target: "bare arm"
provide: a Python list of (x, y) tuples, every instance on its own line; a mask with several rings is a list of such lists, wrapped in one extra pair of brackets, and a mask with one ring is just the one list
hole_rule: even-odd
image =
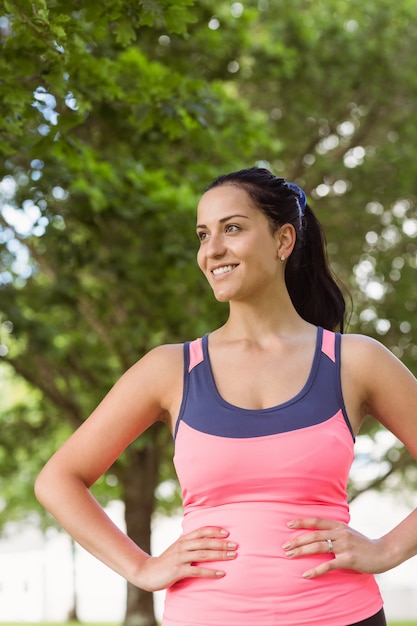
[(112, 464), (129, 444), (156, 421), (161, 420), (172, 424), (178, 411), (182, 392), (182, 375), (183, 369), (182, 346), (162, 346), (149, 353), (125, 373), (86, 421), (52, 457), (41, 472), (35, 484), (36, 496), (71, 536), (88, 551), (135, 585), (149, 591), (161, 589), (186, 576), (201, 576), (218, 577), (224, 574), (211, 569), (193, 566), (193, 562), (235, 558), (227, 555), (231, 544), (224, 540), (228, 533), (219, 528), (203, 528), (180, 538), (159, 557), (152, 557), (141, 549), (113, 523), (90, 493), (89, 488)]
[[(417, 381), (410, 371), (390, 352), (376, 341), (362, 336), (348, 335), (342, 338), (342, 380), (346, 405), (355, 433), (359, 428), (365, 415), (371, 415), (403, 442), (415, 459), (417, 459)], [(344, 524), (329, 520), (319, 519), (293, 520), (292, 527), (303, 529), (314, 528), (315, 530), (302, 535), (283, 548), (291, 559), (303, 555), (328, 551), (327, 539), (332, 539), (335, 558), (306, 573), (305, 577), (314, 577), (338, 568), (348, 568), (370, 573), (381, 573), (394, 567), (417, 554), (417, 510), (415, 510), (383, 537), (375, 540), (371, 540)]]

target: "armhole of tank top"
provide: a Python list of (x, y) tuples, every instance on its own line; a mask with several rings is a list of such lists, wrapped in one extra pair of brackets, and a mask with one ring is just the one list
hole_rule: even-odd
[(183, 379), (183, 384), (182, 399), (179, 411), (174, 430), (173, 437), (174, 443), (176, 438), (178, 430), (185, 408), (186, 401), (188, 393), (189, 379), (190, 350), (190, 342), (185, 342), (183, 345), (184, 360)]
[(336, 391), (337, 395), (344, 418), (347, 426), (350, 432), (354, 442), (356, 440), (347, 412), (344, 400), (342, 387), (341, 370), (341, 333), (334, 333), (335, 341), (335, 352), (336, 374)]

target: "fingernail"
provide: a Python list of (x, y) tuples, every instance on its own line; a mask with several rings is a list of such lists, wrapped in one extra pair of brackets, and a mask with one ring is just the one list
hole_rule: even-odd
[(293, 521), (291, 521), (287, 523), (287, 525), (289, 528), (293, 528), (295, 526), (295, 522)]
[(227, 545), (228, 548), (231, 549), (235, 549), (237, 546), (237, 544), (232, 542), (228, 542)]
[(312, 576), (312, 572), (311, 571), (308, 571), (304, 572), (302, 576), (305, 578), (310, 578)]
[(296, 553), (293, 551), (287, 551), (286, 554), (287, 557), (291, 557)]
[(215, 572), (216, 577), (223, 577), (225, 574), (225, 572), (220, 571), (216, 571), (216, 574)]
[(291, 543), (287, 542), (288, 543), (286, 543), (281, 547), (285, 550), (287, 550), (291, 547)]
[(220, 530), (220, 534), (225, 535), (225, 536), (229, 534), (230, 533), (226, 530), (222, 529)]
[(232, 551), (228, 552), (226, 552), (226, 556), (228, 557), (232, 557), (231, 558), (236, 556), (236, 552)]

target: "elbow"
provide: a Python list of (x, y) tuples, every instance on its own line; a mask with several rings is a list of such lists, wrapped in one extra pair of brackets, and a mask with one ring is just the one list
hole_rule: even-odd
[(37, 477), (34, 484), (34, 490), (35, 496), (39, 503), (46, 507), (47, 504), (47, 495), (50, 490), (48, 486), (48, 478), (47, 473), (44, 468)]
[(50, 512), (60, 492), (60, 484), (62, 481), (59, 477), (59, 470), (53, 462), (49, 461), (43, 468), (37, 477), (34, 484), (34, 494), (39, 503)]
[(87, 490), (88, 486), (82, 478), (52, 457), (43, 468), (35, 480), (34, 485), (34, 494), (39, 503), (54, 516), (69, 502), (82, 490)]

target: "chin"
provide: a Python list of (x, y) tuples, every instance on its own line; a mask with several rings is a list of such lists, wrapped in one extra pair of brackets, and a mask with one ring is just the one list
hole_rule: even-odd
[(231, 297), (225, 294), (219, 294), (214, 292), (214, 296), (217, 301), (220, 302), (229, 302)]

